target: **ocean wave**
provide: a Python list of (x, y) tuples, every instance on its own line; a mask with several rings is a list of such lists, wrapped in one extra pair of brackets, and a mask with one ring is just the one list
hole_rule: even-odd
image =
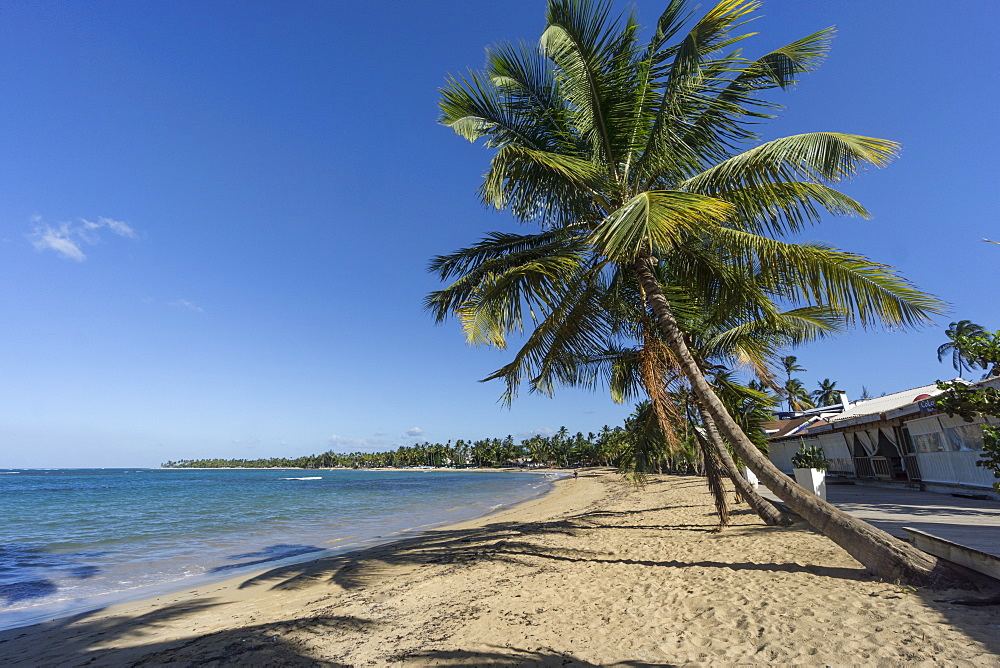
[(322, 476), (316, 476), (314, 477), (290, 477), (280, 478), (280, 480), (319, 480), (323, 479)]

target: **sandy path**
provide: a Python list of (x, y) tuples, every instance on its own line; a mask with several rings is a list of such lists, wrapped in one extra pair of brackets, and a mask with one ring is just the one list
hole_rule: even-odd
[(734, 526), (716, 534), (710, 501), (700, 479), (662, 477), (636, 493), (616, 476), (592, 473), (562, 482), (552, 494), (509, 511), (386, 546), (276, 570), (175, 595), (0, 634), (0, 665), (380, 665), (398, 663), (421, 665), (901, 665), (955, 665), (1000, 666), (1000, 608), (971, 608), (938, 602), (961, 593), (912, 591), (868, 578), (858, 563), (824, 537), (801, 525), (789, 529), (767, 528), (744, 509), (734, 513)]

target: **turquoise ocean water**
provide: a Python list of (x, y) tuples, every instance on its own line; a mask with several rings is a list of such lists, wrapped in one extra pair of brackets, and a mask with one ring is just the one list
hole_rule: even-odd
[(92, 470), (0, 470), (0, 629), (15, 627), (124, 601), (141, 599), (291, 562), (315, 558), (377, 542), (386, 542), (406, 533), (474, 517), (545, 493), (553, 476), (538, 473), (434, 470), (373, 471), (96, 469)]

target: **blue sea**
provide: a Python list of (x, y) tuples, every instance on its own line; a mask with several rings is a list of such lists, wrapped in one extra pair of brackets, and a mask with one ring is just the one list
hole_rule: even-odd
[(0, 470), (0, 629), (12, 628), (125, 601), (138, 600), (296, 561), (308, 560), (378, 542), (388, 542), (405, 534), (478, 516), (538, 496), (547, 490), (553, 476), (526, 472), (419, 470), (388, 471), (247, 469), (243, 470), (126, 469)]

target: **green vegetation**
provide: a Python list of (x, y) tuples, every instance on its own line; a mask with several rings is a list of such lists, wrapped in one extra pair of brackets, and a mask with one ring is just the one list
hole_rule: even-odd
[[(527, 334), (513, 361), (486, 378), (505, 381), (504, 400), (512, 401), (520, 385), (550, 395), (558, 386), (607, 384), (612, 391), (636, 386), (617, 382), (626, 348), (637, 352), (638, 386), (650, 401), (666, 438), (676, 431), (661, 423), (672, 420), (666, 385), (672, 377), (688, 385), (707, 434), (713, 431), (787, 504), (880, 576), (924, 583), (935, 567), (935, 561), (796, 487), (763, 456), (707, 378), (709, 361), (693, 341), (701, 332), (696, 315), (708, 307), (735, 315), (729, 329), (761, 322), (775, 330), (779, 303), (800, 309), (800, 321), (904, 327), (927, 324), (944, 306), (899, 276), (891, 267), (821, 244), (782, 241), (828, 214), (868, 216), (862, 205), (831, 187), (870, 166), (886, 166), (900, 148), (893, 141), (834, 132), (807, 133), (761, 143), (757, 128), (781, 107), (760, 97), (762, 92), (793, 87), (799, 76), (816, 68), (826, 53), (832, 30), (818, 32), (751, 60), (736, 46), (751, 35), (738, 33), (760, 5), (748, 0), (723, 0), (696, 21), (686, 0), (671, 1), (643, 43), (634, 14), (616, 14), (610, 3), (597, 0), (549, 0), (546, 26), (537, 45), (503, 44), (488, 47), (485, 69), (450, 78), (441, 92), (441, 121), (470, 142), (483, 141), (493, 157), (478, 194), (485, 203), (539, 229), (532, 234), (494, 233), (474, 245), (434, 260), (430, 268), (450, 285), (428, 296), (426, 306), (438, 321), (457, 318), (469, 343), (506, 349), (510, 335)], [(732, 357), (768, 385), (773, 382), (771, 345), (749, 356), (731, 347)], [(716, 440), (706, 439), (702, 450), (725, 457)]]
[(309, 469), (342, 467), (353, 468), (374, 468), (426, 466), (459, 468), (539, 465), (564, 467), (587, 466), (610, 466), (624, 470), (646, 472), (701, 473), (703, 469), (696, 452), (689, 451), (660, 458), (636, 466), (634, 460), (637, 440), (649, 437), (640, 428), (636, 416), (642, 412), (641, 406), (624, 427), (604, 426), (599, 433), (570, 434), (564, 426), (552, 436), (535, 435), (516, 444), (513, 437), (449, 441), (444, 444), (427, 442), (383, 452), (325, 453), (294, 458), (277, 457), (262, 459), (207, 459), (168, 461), (161, 465), (165, 468), (300, 468)]
[[(953, 359), (957, 370), (978, 368), (986, 370), (988, 378), (1000, 375), (1000, 329), (994, 334), (967, 320), (952, 324), (946, 333), (951, 341), (938, 349), (939, 361), (942, 356), (942, 349), (953, 354)], [(951, 416), (957, 414), (969, 422), (980, 416), (1000, 419), (1000, 389), (993, 387), (971, 387), (959, 381), (938, 382), (937, 386), (945, 392), (934, 400), (937, 407)], [(984, 451), (976, 464), (992, 471), (995, 478), (994, 488), (1000, 492), (1000, 428), (992, 425), (983, 425), (983, 439)]]
[(818, 382), (819, 388), (813, 391), (811, 395), (816, 405), (821, 406), (827, 406), (841, 403), (840, 393), (836, 386), (836, 381), (826, 378)]
[(505, 466), (528, 462), (567, 466), (586, 464), (614, 465), (616, 442), (622, 438), (622, 429), (605, 426), (599, 434), (570, 434), (564, 426), (553, 436), (534, 436), (515, 444), (513, 436), (468, 441), (461, 439), (443, 444), (426, 442), (383, 452), (336, 453), (332, 451), (293, 459), (275, 458), (252, 460), (226, 460), (222, 459), (186, 460), (164, 463), (164, 467), (191, 467), (196, 468), (221, 467), (258, 468), (280, 467), (325, 468), (339, 467), (364, 468), (429, 466), (480, 466), (484, 467)]
[(786, 375), (786, 380), (781, 389), (782, 395), (787, 401), (789, 411), (799, 411), (815, 407), (811, 400), (810, 394), (800, 379), (791, 377), (793, 373), (806, 371), (806, 369), (797, 363), (798, 358), (794, 356), (787, 356), (779, 358)]
[(820, 470), (828, 470), (829, 463), (822, 448), (818, 446), (806, 446), (803, 442), (799, 451), (792, 458), (792, 463), (795, 468), (808, 468)]
[(961, 378), (964, 371), (983, 367), (973, 356), (974, 352), (970, 348), (974, 340), (988, 334), (981, 326), (969, 320), (962, 320), (957, 322), (952, 322), (945, 333), (950, 340), (937, 348), (937, 355), (940, 362), (950, 354), (953, 366)]

